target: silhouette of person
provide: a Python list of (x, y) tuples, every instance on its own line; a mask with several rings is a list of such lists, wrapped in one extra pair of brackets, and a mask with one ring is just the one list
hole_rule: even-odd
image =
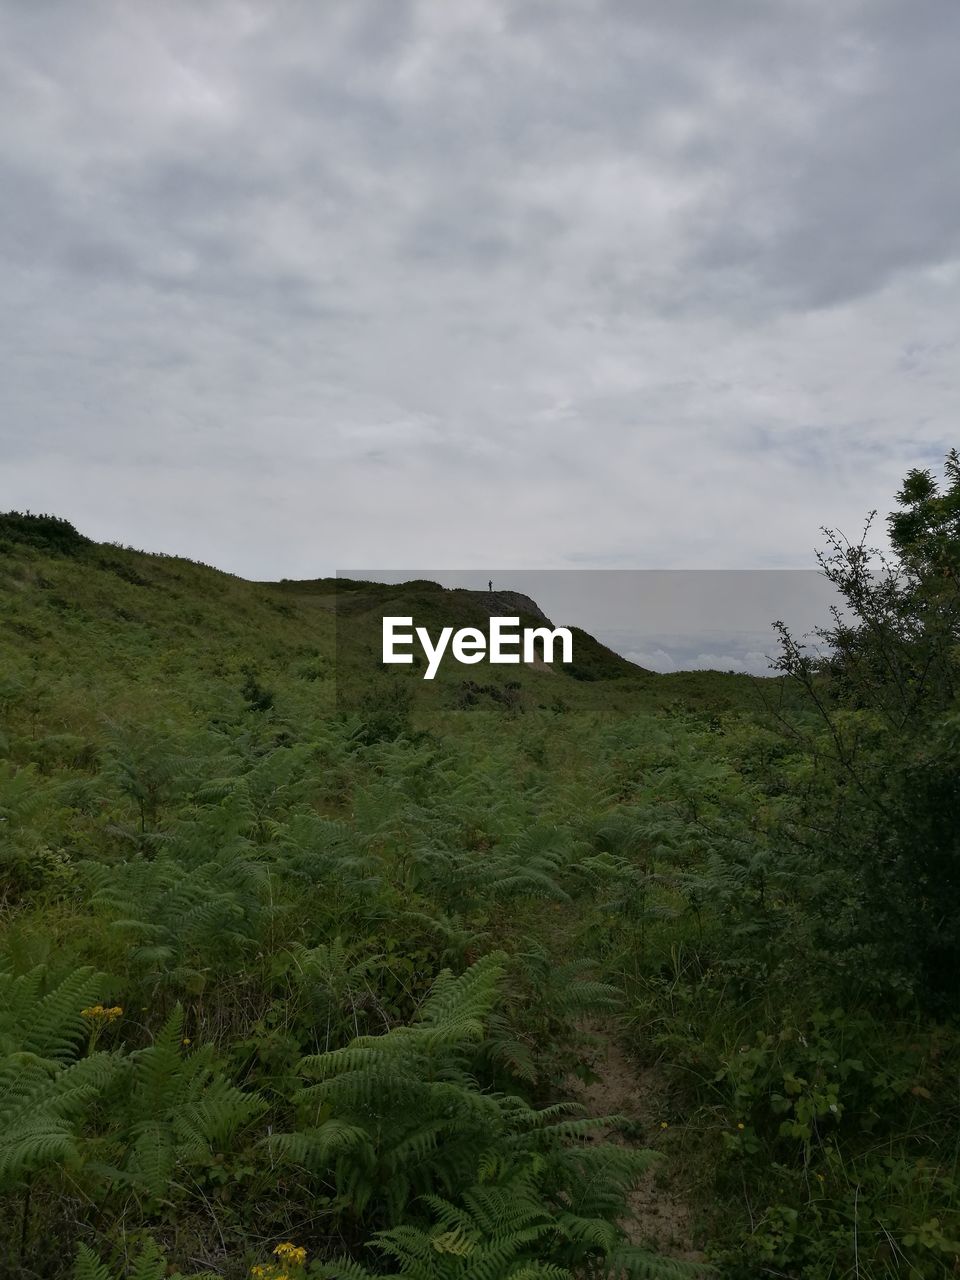
[(492, 579), (488, 581), (488, 589), (491, 594), (492, 592)]

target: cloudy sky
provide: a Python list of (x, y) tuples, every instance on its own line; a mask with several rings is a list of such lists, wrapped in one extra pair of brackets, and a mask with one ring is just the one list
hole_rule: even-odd
[(783, 567), (809, 565), (822, 523), (855, 531), (866, 509), (886, 509), (906, 467), (933, 464), (957, 438), (960, 296), (960, 3), (944, 0), (332, 0), (322, 3), (0, 0), (0, 507), (55, 511), (94, 537), (187, 555), (251, 577), (312, 576), (352, 564), (520, 567)]

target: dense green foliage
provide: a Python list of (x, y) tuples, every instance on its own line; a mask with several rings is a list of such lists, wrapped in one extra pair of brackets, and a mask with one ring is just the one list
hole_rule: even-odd
[(865, 536), (854, 545), (831, 533), (820, 563), (847, 606), (821, 635), (832, 655), (829, 662), (816, 664), (787, 635), (782, 667), (804, 686), (828, 736), (832, 775), (845, 792), (845, 805), (836, 807), (836, 852), (847, 878), (861, 886), (863, 901), (858, 942), (873, 951), (868, 960), (880, 980), (907, 984), (918, 999), (950, 1013), (960, 1007), (960, 746), (957, 695), (960, 663), (960, 459), (952, 452), (946, 460), (946, 482), (941, 492), (929, 471), (912, 471), (898, 496), (899, 509), (888, 519), (892, 558), (870, 549)]
[[(176, 559), (31, 535), (30, 517), (5, 518), (0, 565), (0, 1187), (0, 1273), (23, 1277), (157, 1280), (165, 1274), (268, 1280), (399, 1275), (425, 1280), (679, 1275), (696, 1247), (730, 1280), (761, 1275), (823, 1279), (950, 1275), (960, 1254), (955, 737), (957, 472), (952, 458), (944, 491), (922, 472), (908, 477), (892, 527), (894, 563), (878, 576), (865, 547), (834, 541), (824, 560), (851, 606), (829, 637), (833, 657), (816, 661), (785, 636), (784, 680), (760, 683), (704, 672), (679, 680), (592, 663), (592, 679), (524, 670), (508, 685), (491, 670), (412, 700), (397, 682), (355, 690), (349, 713), (337, 708), (334, 679), (361, 678), (334, 660), (336, 619), (362, 647), (368, 591), (357, 584), (252, 584)], [(598, 1036), (616, 1036), (637, 1062), (637, 1089), (656, 1087), (656, 1120), (643, 1126), (578, 1104)], [(657, 1234), (637, 1208), (635, 1185), (691, 1205), (684, 1240)], [(425, 608), (437, 588), (411, 586)]]
[(0, 514), (0, 547), (11, 550), (14, 543), (21, 543), (47, 551), (63, 555), (73, 554), (82, 547), (90, 545), (90, 540), (82, 535), (66, 520), (50, 515), (35, 515), (31, 513), (8, 512)]

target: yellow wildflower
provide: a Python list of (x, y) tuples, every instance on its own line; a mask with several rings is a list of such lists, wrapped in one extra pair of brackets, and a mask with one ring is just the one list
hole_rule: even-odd
[(668, 1122), (664, 1121), (660, 1121), (660, 1130), (666, 1130), (669, 1126)]
[(120, 1006), (114, 1006), (106, 1009), (102, 1004), (99, 1003), (82, 1010), (80, 1015), (92, 1021), (109, 1023), (123, 1015), (123, 1008)]
[(292, 1264), (296, 1266), (301, 1266), (305, 1263), (307, 1252), (304, 1247), (295, 1245), (291, 1242), (282, 1242), (273, 1249), (274, 1255), (280, 1258), (283, 1262)]
[(288, 1241), (279, 1243), (273, 1250), (274, 1256), (278, 1258), (279, 1262), (253, 1265), (250, 1273), (253, 1280), (295, 1280), (291, 1269), (296, 1269), (296, 1274), (301, 1277), (304, 1273), (300, 1270), (305, 1264), (307, 1253), (305, 1248)]
[(185, 1037), (182, 1039), (182, 1043), (184, 1046), (188, 1046), (192, 1043), (190, 1037)]
[(744, 1123), (740, 1122), (738, 1122), (737, 1127), (738, 1130), (743, 1131), (745, 1127)]

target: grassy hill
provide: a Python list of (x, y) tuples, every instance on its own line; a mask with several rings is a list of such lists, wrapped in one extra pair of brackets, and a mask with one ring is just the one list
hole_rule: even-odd
[[(542, 624), (544, 616), (533, 602), (511, 594), (448, 590), (433, 583), (415, 582), (392, 586), (333, 578), (305, 581), (249, 582), (193, 561), (90, 542), (56, 522), (31, 521), (0, 516), (0, 637), (8, 679), (69, 661), (71, 681), (82, 678), (93, 696), (76, 710), (83, 715), (95, 705), (107, 714), (116, 696), (122, 704), (130, 681), (153, 687), (151, 697), (177, 705), (192, 684), (194, 697), (234, 699), (249, 680), (270, 686), (281, 700), (307, 694), (316, 709), (332, 710), (337, 688), (361, 699), (372, 668), (380, 666), (380, 620), (385, 612), (412, 616), (434, 634), (443, 625), (484, 627), (491, 614), (520, 608), (521, 626)], [(526, 666), (465, 668), (444, 664), (433, 686), (424, 684), (420, 668), (383, 671), (392, 680), (407, 681), (425, 715), (459, 707), (472, 684), (501, 690), (509, 684), (522, 686), (516, 705), (544, 707), (561, 702), (573, 709), (653, 709), (682, 703), (691, 707), (732, 708), (757, 704), (757, 682), (749, 677), (717, 672), (684, 672), (661, 676), (637, 667), (575, 627), (575, 661), (569, 669), (555, 663), (552, 680)], [(50, 669), (46, 670), (47, 699), (64, 706), (63, 695), (49, 685)]]
[[(394, 586), (334, 579), (254, 584), (190, 561), (91, 543), (57, 519), (0, 516), (0, 1275), (98, 1280), (208, 1274), (238, 1280), (402, 1274), (436, 1280), (698, 1275), (707, 1256), (725, 1277), (941, 1276), (957, 1254), (957, 1030), (922, 1008), (861, 927), (869, 898), (841, 857), (863, 824), (853, 795), (828, 770), (830, 739), (796, 692), (784, 727), (762, 699), (783, 685), (705, 671), (662, 676), (636, 668), (579, 631), (573, 668), (450, 668), (429, 684), (415, 670), (377, 671), (382, 613), (410, 614), (426, 625), (483, 625), (494, 608), (539, 621), (535, 602), (414, 582)], [(844, 731), (877, 735), (870, 717), (848, 713)]]

